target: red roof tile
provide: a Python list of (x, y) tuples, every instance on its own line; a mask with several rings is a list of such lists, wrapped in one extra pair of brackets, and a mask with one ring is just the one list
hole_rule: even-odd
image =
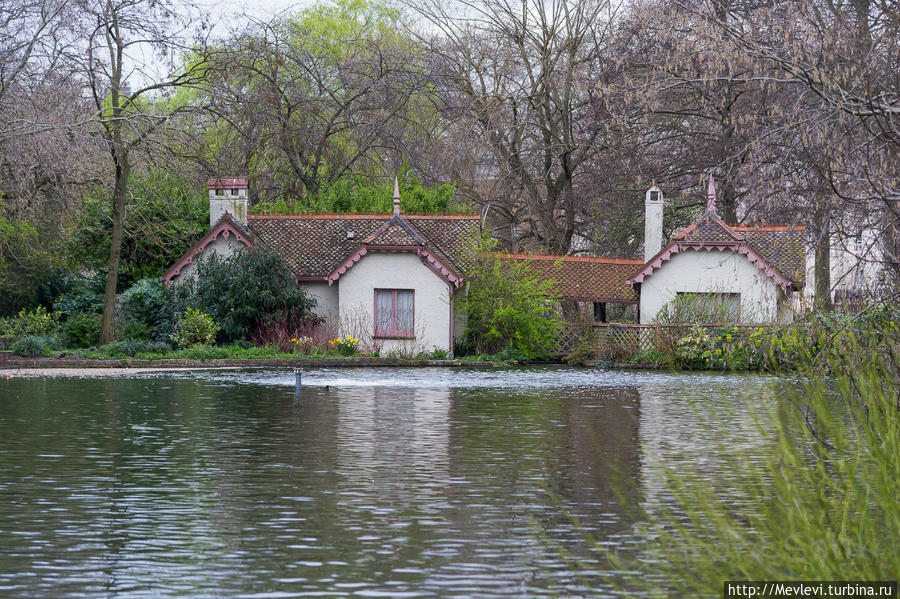
[(556, 281), (555, 290), (563, 299), (586, 301), (636, 303), (638, 298), (636, 294), (626, 281), (643, 264), (641, 260), (614, 258), (547, 255), (511, 254), (501, 254), (502, 258), (520, 262), (528, 262), (533, 273), (543, 279)]
[[(370, 238), (373, 245), (420, 245), (403, 227), (391, 226), (379, 235), (380, 229), (392, 219), (394, 215), (358, 215), (311, 214), (286, 216), (250, 216), (249, 225), (258, 239), (283, 256), (289, 267), (302, 279), (324, 279), (352, 255)], [(470, 262), (465, 249), (478, 230), (479, 220), (478, 216), (403, 216), (413, 231), (425, 241), (425, 246), (456, 272), (463, 273)]]
[(213, 177), (208, 179), (207, 188), (210, 189), (226, 189), (230, 188), (237, 189), (248, 189), (248, 177)]

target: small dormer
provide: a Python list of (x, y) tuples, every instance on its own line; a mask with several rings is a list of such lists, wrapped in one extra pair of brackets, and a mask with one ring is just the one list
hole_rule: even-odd
[(210, 205), (210, 227), (214, 226), (226, 212), (237, 222), (246, 226), (248, 210), (248, 177), (213, 177), (208, 180), (208, 186)]

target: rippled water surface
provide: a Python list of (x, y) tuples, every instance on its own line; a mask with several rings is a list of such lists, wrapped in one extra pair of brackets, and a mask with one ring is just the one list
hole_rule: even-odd
[(0, 597), (393, 597), (590, 596), (607, 592), (618, 575), (587, 549), (586, 535), (604, 545), (626, 549), (640, 542), (633, 532), (632, 507), (651, 505), (666, 493), (656, 466), (713, 463), (724, 442), (753, 460), (767, 450), (752, 418), (777, 384), (767, 377), (623, 372), (538, 368), (483, 371), (458, 369), (324, 369), (303, 373), (303, 389), (295, 391), (293, 373), (285, 370), (212, 371), (106, 379), (0, 379)]

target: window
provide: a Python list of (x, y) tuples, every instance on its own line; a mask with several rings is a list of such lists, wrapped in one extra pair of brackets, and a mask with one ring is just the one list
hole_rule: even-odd
[(738, 322), (740, 317), (740, 293), (710, 293), (690, 292), (686, 293), (678, 292), (677, 311), (681, 313), (674, 322), (697, 323), (709, 323)]
[(375, 337), (414, 338), (414, 290), (383, 289), (375, 289)]

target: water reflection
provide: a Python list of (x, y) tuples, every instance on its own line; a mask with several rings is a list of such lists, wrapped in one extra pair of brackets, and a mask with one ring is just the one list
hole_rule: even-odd
[[(200, 376), (153, 376), (135, 379), (0, 381), (0, 594), (6, 597), (275, 596), (585, 596), (607, 587), (601, 578), (616, 575), (585, 546), (585, 534), (617, 547), (633, 542), (629, 508), (662, 491), (647, 450), (664, 457), (690, 450), (699, 455), (711, 446), (710, 428), (682, 405), (682, 396), (693, 393), (675, 376), (531, 369), (526, 371), (468, 372), (462, 386), (423, 385), (429, 371), (323, 371), (303, 376), (310, 384), (295, 395), (290, 372), (217, 373)], [(734, 395), (751, 404), (768, 382), (760, 378), (747, 379), (743, 390), (730, 379), (710, 377), (687, 385), (726, 405)], [(712, 420), (713, 427), (735, 425), (727, 419)], [(440, 370), (433, 380), (460, 375)]]

